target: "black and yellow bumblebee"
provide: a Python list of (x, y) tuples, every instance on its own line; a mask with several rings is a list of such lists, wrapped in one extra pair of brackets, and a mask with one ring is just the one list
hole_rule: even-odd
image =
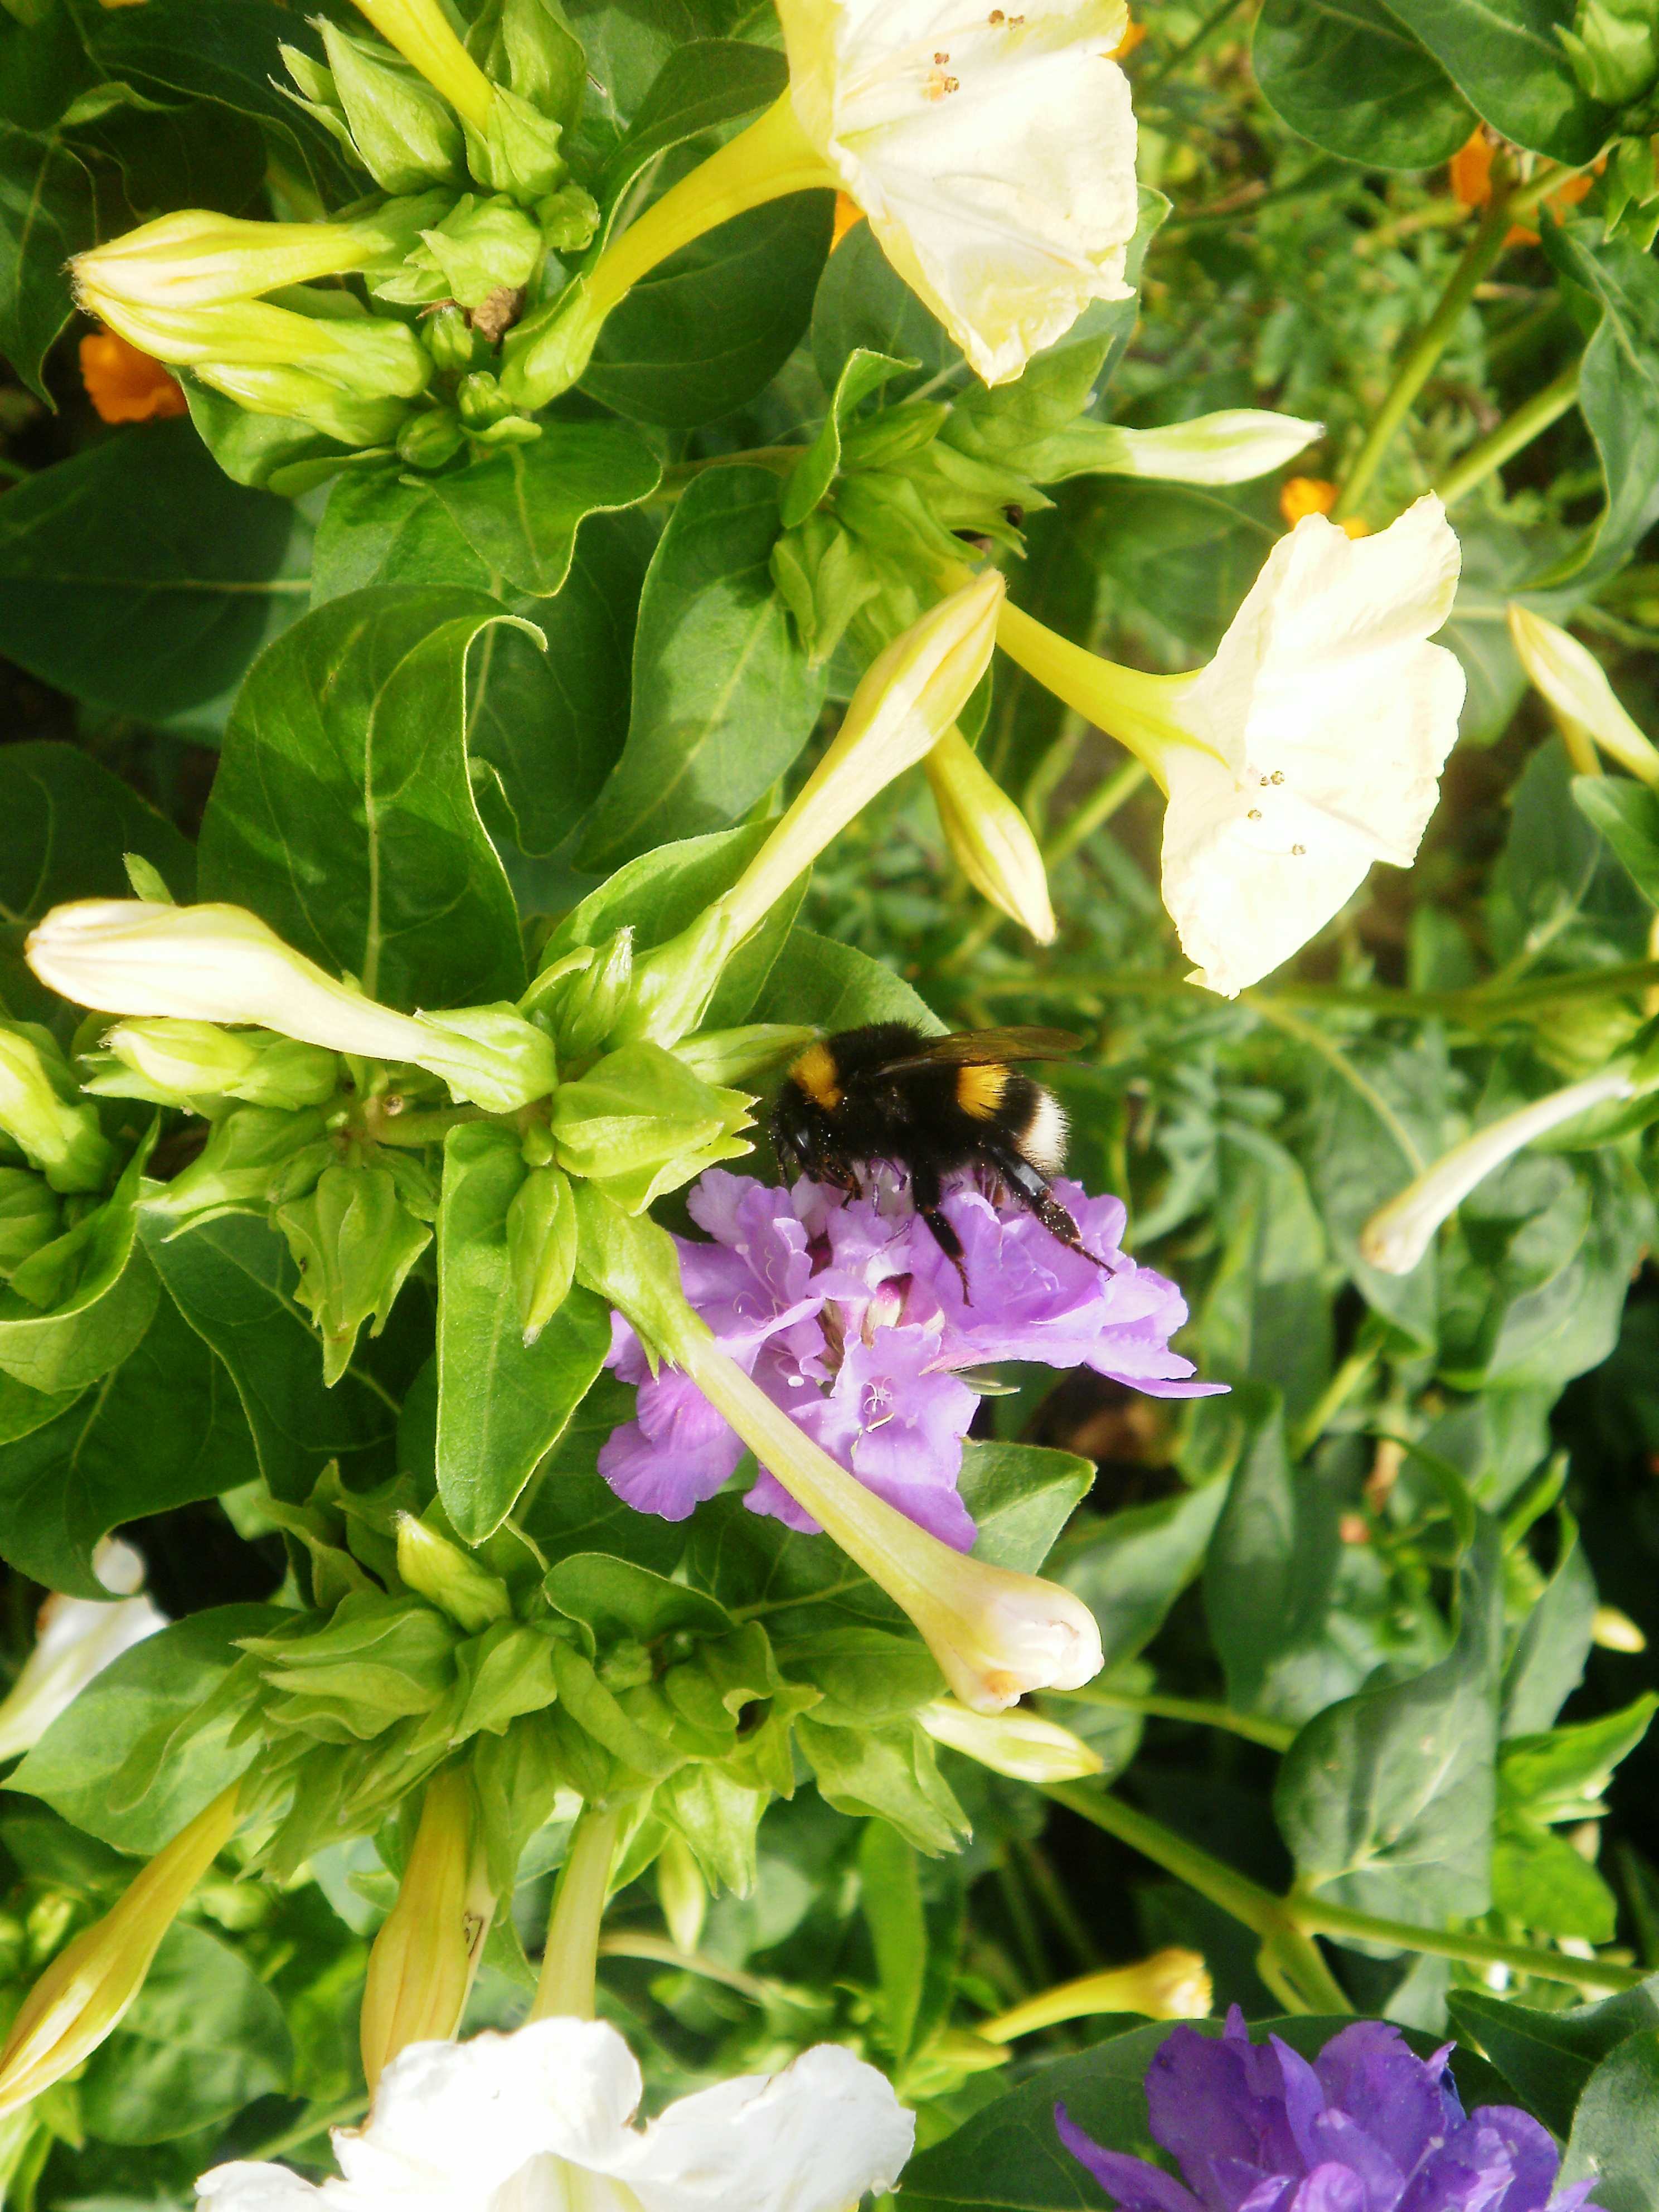
[(781, 1166), (854, 1194), (873, 1164), (883, 1161), (907, 1172), (915, 1207), (967, 1285), (960, 1238), (939, 1206), (945, 1177), (969, 1170), (1025, 1206), (1063, 1244), (1103, 1266), (1083, 1244), (1076, 1221), (1052, 1194), (1049, 1179), (1063, 1167), (1066, 1133), (1066, 1114), (1051, 1093), (1011, 1063), (1066, 1058), (1080, 1041), (1060, 1030), (1022, 1026), (929, 1036), (912, 1024), (894, 1020), (838, 1032), (807, 1048), (787, 1071), (771, 1119), (770, 1134)]

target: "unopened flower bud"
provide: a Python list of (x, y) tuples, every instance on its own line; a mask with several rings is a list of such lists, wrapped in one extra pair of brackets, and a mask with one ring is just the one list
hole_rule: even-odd
[(62, 1229), (62, 1208), (56, 1195), (40, 1175), (19, 1168), (0, 1168), (0, 1274), (8, 1273), (57, 1237)]
[(947, 844), (963, 872), (982, 896), (1042, 944), (1053, 941), (1055, 926), (1041, 851), (1024, 815), (988, 773), (957, 730), (947, 731), (926, 757), (925, 767)]
[(672, 1941), (682, 1953), (695, 1953), (701, 1936), (708, 1904), (708, 1887), (693, 1853), (678, 1832), (669, 1832), (654, 1867), (658, 1898)]
[(1156, 428), (1135, 428), (1083, 420), (1045, 440), (1031, 465), (1045, 484), (1083, 472), (1219, 486), (1243, 483), (1275, 471), (1322, 434), (1323, 424), (1258, 410), (1228, 410)]
[(197, 381), (224, 394), (248, 413), (297, 421), (349, 447), (363, 450), (386, 445), (398, 436), (409, 414), (408, 403), (399, 398), (370, 399), (350, 398), (326, 379), (299, 368), (237, 366), (198, 362), (191, 371)]
[(1369, 1264), (1391, 1274), (1408, 1273), (1420, 1262), (1438, 1228), (1480, 1182), (1532, 1141), (1598, 1106), (1632, 1097), (1638, 1087), (1627, 1066), (1620, 1066), (1550, 1094), (1480, 1130), (1453, 1148), (1367, 1221), (1359, 1237), (1360, 1254)]
[(915, 1717), (930, 1737), (1013, 1779), (1042, 1785), (1101, 1773), (1103, 1764), (1098, 1754), (1071, 1730), (1020, 1708), (990, 1716), (972, 1711), (951, 1699), (939, 1699), (921, 1709)]
[(1607, 106), (1621, 107), (1638, 99), (1659, 75), (1659, 24), (1650, 0), (1579, 0), (1571, 32), (1558, 24), (1555, 34), (1567, 52), (1576, 76), (1591, 99)]
[[(256, 300), (186, 308), (100, 306), (97, 312), (132, 343), (174, 365), (191, 368), (254, 411), (276, 411), (276, 393), (287, 393), (280, 411), (297, 414), (314, 404), (316, 394), (300, 377), (319, 378), (349, 399), (372, 402), (417, 397), (429, 382), (433, 365), (416, 334), (400, 322), (358, 313), (325, 315), (298, 312), (301, 295), (291, 290), (287, 307)], [(243, 388), (264, 398), (263, 408), (239, 392), (223, 373), (239, 370), (276, 372), (277, 375)]]
[(361, 2045), (365, 2076), (372, 2094), (390, 2060), (410, 2044), (449, 2040), (456, 2035), (497, 1903), (489, 1884), (479, 1814), (471, 1779), (464, 1770), (452, 1769), (434, 1778), (426, 1786), (420, 1821), (393, 1905), (371, 1949), (361, 2016)]
[(323, 1114), (241, 1106), (214, 1121), (203, 1151), (162, 1189), (146, 1197), (145, 1209), (173, 1224), (171, 1234), (230, 1212), (262, 1211), (268, 1206), (302, 1196), (336, 1156)]
[(1116, 2013), (1138, 2013), (1155, 2021), (1207, 2018), (1213, 2005), (1212, 1984), (1205, 1960), (1200, 1953), (1170, 1946), (1133, 1965), (1104, 1970), (1052, 1988), (994, 2019), (980, 2023), (976, 2032), (982, 2039), (1000, 2044), (1070, 2020)]
[(437, 220), (445, 204), (441, 197), (392, 201), (374, 215), (348, 222), (284, 223), (233, 217), (196, 209), (164, 216), (76, 257), (70, 265), (76, 295), (88, 311), (120, 330), (122, 311), (184, 309), (248, 301), (270, 291), (367, 267), (380, 260), (398, 261), (418, 244), (421, 226)]
[(507, 1219), (508, 1252), (526, 1346), (533, 1344), (567, 1297), (574, 1273), (578, 1231), (568, 1179), (557, 1166), (548, 1164), (532, 1167), (509, 1205)]
[(497, 85), (487, 121), (482, 129), (466, 129), (467, 162), (473, 176), (490, 191), (506, 193), (524, 204), (535, 204), (562, 185), (568, 171), (560, 150), (561, 126), (507, 88)]
[(397, 1516), (397, 1571), (405, 1583), (446, 1613), (471, 1635), (511, 1614), (511, 1601), (506, 1585), (453, 1541), (413, 1515), (404, 1511)]
[(32, 933), (24, 949), (33, 972), (51, 988), (77, 1003), (111, 1013), (259, 1025), (301, 1041), (368, 1058), (411, 1062), (442, 1077), (460, 1095), (491, 1111), (509, 1111), (550, 1091), (557, 1072), (551, 1043), (509, 1006), (452, 1010), (441, 1016), (404, 1016), (368, 999), (288, 946), (255, 915), (229, 905), (163, 906), (149, 902), (88, 900), (52, 909)]
[(456, 404), (460, 420), (468, 430), (481, 431), (489, 428), (510, 411), (510, 402), (503, 396), (497, 379), (490, 371), (477, 370), (464, 376), (456, 390)]
[(279, 1206), (275, 1216), (301, 1274), (295, 1295), (311, 1314), (324, 1342), (324, 1382), (331, 1388), (344, 1375), (362, 1324), (372, 1322), (371, 1334), (380, 1334), (410, 1269), (432, 1239), (431, 1224), (410, 1212), (392, 1168), (332, 1164), (324, 1170), (310, 1194)]
[(443, 406), (426, 410), (405, 421), (396, 434), (398, 457), (407, 465), (422, 471), (436, 471), (445, 466), (460, 450), (465, 441), (459, 418), (453, 408)]
[(239, 1784), (226, 1790), (141, 1872), (111, 1912), (80, 1935), (49, 1966), (23, 2002), (0, 2053), (0, 2114), (16, 2109), (74, 2070), (108, 2037), (137, 1996), (155, 1954), (178, 1913), (235, 1827)]
[(1632, 1656), (1639, 1655), (1647, 1650), (1647, 1638), (1638, 1625), (1620, 1608), (1601, 1603), (1595, 1608), (1591, 1626), (1591, 1639), (1595, 1647)]
[(100, 1133), (95, 1109), (85, 1103), (73, 1103), (63, 1092), (74, 1091), (74, 1083), (48, 1031), (29, 1025), (0, 1023), (0, 1127), (56, 1191), (66, 1193), (95, 1190), (105, 1182), (114, 1158), (112, 1149)]
[(378, 185), (392, 194), (408, 194), (459, 176), (464, 155), (463, 134), (452, 110), (416, 71), (399, 64), (380, 43), (354, 38), (325, 18), (317, 24), (326, 50), (336, 95), (355, 149)]
[(453, 304), (441, 307), (422, 319), (422, 338), (440, 372), (447, 375), (463, 376), (485, 356), (465, 311)]
[(585, 189), (568, 182), (536, 204), (535, 213), (546, 246), (558, 254), (571, 255), (584, 252), (596, 234), (601, 215), (597, 203)]
[(563, 129), (573, 128), (580, 117), (585, 93), (586, 62), (583, 47), (568, 24), (558, 0), (504, 0), (490, 58), (491, 73), (498, 81), (505, 76), (514, 92)]
[(594, 950), (592, 961), (569, 975), (559, 996), (552, 1001), (552, 1020), (562, 1053), (569, 1059), (580, 1059), (596, 1051), (611, 1032), (632, 984), (634, 968), (634, 930), (623, 926)]
[(357, 4), (376, 30), (475, 128), (483, 128), (489, 118), (495, 90), (465, 51), (437, 0), (357, 0)]
[(1528, 675), (1569, 736), (1580, 731), (1623, 767), (1651, 787), (1659, 787), (1659, 753), (1618, 700), (1601, 662), (1569, 632), (1513, 601), (1507, 611), (1510, 635)]
[(205, 1022), (159, 1020), (119, 1024), (105, 1035), (102, 1053), (90, 1056), (95, 1071), (82, 1086), (94, 1095), (137, 1097), (161, 1104), (186, 1106), (201, 1098), (229, 1097), (252, 1105), (293, 1110), (322, 1104), (333, 1097), (339, 1082), (338, 1056), (320, 1048), (260, 1031), (233, 1032)]
[(896, 775), (924, 757), (955, 723), (989, 663), (1006, 589), (1000, 574), (988, 569), (933, 607), (880, 654), (857, 687), (836, 738), (736, 886), (721, 902), (741, 941), (848, 823)]

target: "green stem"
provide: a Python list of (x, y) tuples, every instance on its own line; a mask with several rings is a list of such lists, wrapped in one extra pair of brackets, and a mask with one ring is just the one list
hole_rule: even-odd
[(533, 2021), (557, 2016), (591, 2019), (594, 2016), (596, 1967), (601, 1922), (623, 1825), (622, 1813), (588, 1805), (578, 1818), (558, 1880), (535, 2001), (529, 2017)]
[(634, 1959), (667, 1966), (718, 1983), (758, 2005), (764, 2005), (777, 1986), (698, 1954), (684, 1953), (671, 1942), (644, 1933), (620, 1932), (599, 1937), (598, 1955)]
[[(1659, 958), (1542, 979), (1537, 982), (1497, 992), (1481, 985), (1461, 990), (1430, 991), (1292, 982), (1274, 985), (1274, 1000), (1351, 1010), (1378, 1020), (1412, 1017), (1449, 1018), (1472, 1026), (1526, 1016), (1559, 1003), (1635, 994), (1659, 982)], [(1030, 998), (1034, 993), (1082, 998), (1118, 995), (1204, 997), (1181, 975), (1168, 972), (1085, 971), (1080, 973), (1037, 977), (1030, 973), (983, 980), (975, 986), (981, 996)], [(1237, 1003), (1250, 1008), (1253, 996), (1246, 991)]]
[(335, 2127), (349, 2125), (361, 2118), (368, 2109), (369, 2099), (361, 2093), (344, 2102), (310, 2114), (276, 2134), (258, 2142), (241, 2154), (247, 2160), (262, 2162), (279, 2159)]
[(729, 466), (762, 467), (782, 476), (793, 469), (808, 448), (801, 446), (752, 448), (672, 465), (665, 468), (656, 489), (644, 503), (648, 506), (674, 503), (698, 477), (713, 469)]
[(1379, 1338), (1370, 1337), (1363, 1340), (1336, 1370), (1326, 1389), (1289, 1440), (1292, 1459), (1299, 1460), (1310, 1450), (1376, 1363), (1381, 1347)]
[(1291, 1725), (1245, 1714), (1214, 1702), (1128, 1692), (1096, 1682), (1072, 1692), (1058, 1693), (1100, 1708), (1132, 1711), (1155, 1717), (1212, 1727), (1279, 1753), (1287, 1749), (1297, 1731)]
[(1335, 521), (1353, 514), (1368, 491), (1396, 431), (1407, 416), (1480, 285), (1502, 252), (1513, 216), (1513, 198), (1508, 191), (1495, 191), (1487, 212), (1458, 264), (1434, 312), (1404, 359), (1364, 440), (1331, 514)]
[(1140, 761), (1131, 759), (1104, 779), (1043, 844), (1044, 866), (1051, 871), (1110, 819), (1147, 778), (1148, 771)]
[(1082, 1783), (1045, 1784), (1043, 1794), (1132, 1848), (1218, 1905), (1273, 1946), (1279, 1966), (1295, 1971), (1295, 1950), (1285, 1951), (1286, 1938), (1309, 1940), (1317, 1935), (1361, 1941), (1478, 1965), (1502, 1965), (1525, 1974), (1589, 1990), (1610, 1992), (1635, 1986), (1645, 1978), (1639, 1970), (1599, 1960), (1586, 1960), (1462, 1931), (1442, 1931), (1353, 1911), (1304, 1893), (1278, 1897), (1158, 1822), (1103, 1790)]
[(1203, 21), (1195, 32), (1153, 68), (1135, 79), (1135, 90), (1142, 99), (1162, 83), (1182, 64), (1200, 50), (1237, 9), (1242, 0), (1218, 0), (1218, 3)]
[(1515, 410), (1512, 414), (1460, 458), (1435, 488), (1443, 504), (1449, 507), (1494, 472), (1568, 410), (1577, 400), (1580, 364), (1575, 363)]

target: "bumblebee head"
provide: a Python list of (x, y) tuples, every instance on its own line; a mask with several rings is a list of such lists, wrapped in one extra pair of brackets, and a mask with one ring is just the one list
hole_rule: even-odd
[(811, 1046), (792, 1064), (781, 1083), (769, 1126), (774, 1149), (781, 1165), (816, 1177), (824, 1165), (827, 1152), (834, 1149), (830, 1118), (842, 1096), (833, 1053), (821, 1042)]

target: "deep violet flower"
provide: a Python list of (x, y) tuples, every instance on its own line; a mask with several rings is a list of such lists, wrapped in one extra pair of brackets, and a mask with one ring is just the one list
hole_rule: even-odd
[(1178, 2160), (1186, 2185), (1143, 2158), (1099, 2148), (1056, 2106), (1060, 2137), (1123, 2212), (1577, 2212), (1589, 2202), (1589, 2181), (1553, 2192), (1560, 2155), (1548, 2131), (1522, 2110), (1486, 2106), (1466, 2116), (1446, 2066), (1452, 2045), (1419, 2060), (1390, 2023), (1361, 2021), (1339, 2032), (1310, 2063), (1275, 2037), (1253, 2045), (1236, 2006), (1219, 2039), (1183, 2025), (1165, 2039), (1152, 2060), (1145, 2081), (1152, 2136)]
[[(690, 1212), (712, 1242), (677, 1239), (686, 1295), (733, 1358), (833, 1458), (914, 1521), (961, 1550), (972, 1544), (975, 1524), (957, 1492), (963, 1446), (978, 1398), (959, 1371), (1003, 1360), (1082, 1365), (1159, 1397), (1203, 1395), (1218, 1387), (1192, 1381), (1193, 1364), (1168, 1349), (1188, 1310), (1176, 1285), (1121, 1253), (1126, 1211), (1115, 1197), (1093, 1198), (1069, 1182), (1054, 1186), (1103, 1268), (1066, 1249), (1026, 1212), (962, 1187), (945, 1196), (945, 1211), (961, 1237), (971, 1297), (900, 1187), (884, 1182), (872, 1196), (853, 1199), (805, 1180), (787, 1189), (716, 1170), (705, 1173), (689, 1196)], [(619, 1495), (635, 1508), (678, 1520), (721, 1488), (742, 1460), (744, 1445), (682, 1371), (664, 1364), (653, 1376), (633, 1330), (617, 1315), (610, 1364), (638, 1390), (635, 1418), (615, 1431), (600, 1452), (599, 1468)], [(750, 1508), (808, 1532), (817, 1526), (765, 1468), (746, 1498)]]

